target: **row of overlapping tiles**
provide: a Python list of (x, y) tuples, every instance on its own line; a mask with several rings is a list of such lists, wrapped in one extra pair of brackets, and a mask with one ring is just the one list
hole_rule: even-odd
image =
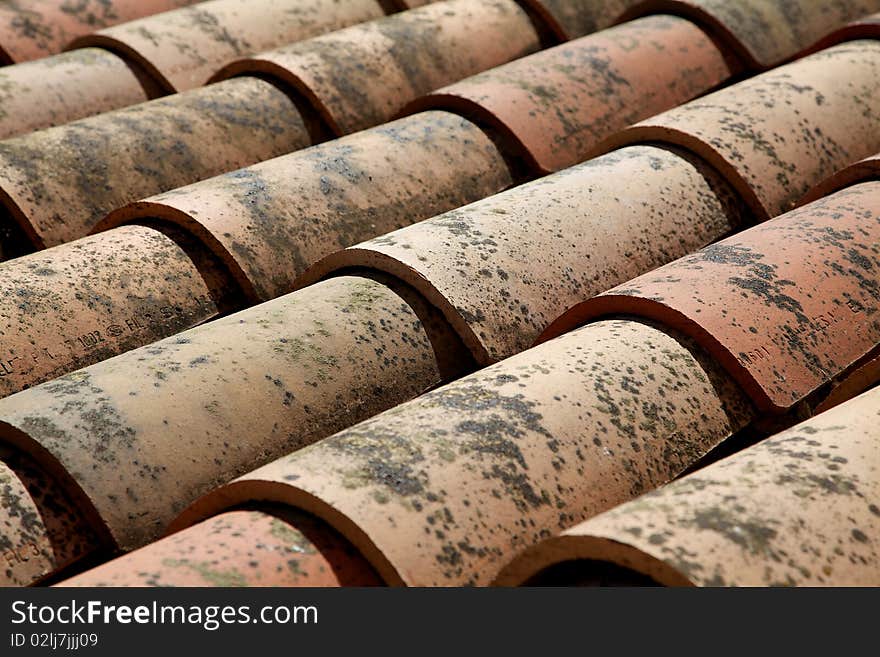
[[(193, 527), (78, 578), (80, 583), (365, 583), (456, 584), (529, 579), (532, 565), (555, 572), (552, 558), (651, 564), (646, 573), (660, 581), (852, 583), (876, 576), (876, 476), (844, 469), (877, 466), (866, 445), (851, 444), (808, 442), (794, 494), (803, 498), (773, 520), (731, 502), (702, 524), (647, 512), (626, 550), (613, 524), (628, 521), (627, 506), (545, 543), (544, 539), (678, 477), (721, 444), (753, 439), (863, 391), (875, 378), (878, 247), (873, 159), (846, 167), (880, 149), (875, 112), (880, 49), (871, 18), (817, 40), (846, 20), (878, 7), (845, 2), (782, 20), (765, 20), (788, 3), (677, 3), (682, 16), (654, 14), (657, 3), (536, 2), (568, 23), (513, 2), (453, 0), (354, 27), (233, 64), (210, 86), (0, 142), (0, 191), (19, 230), (7, 234), (7, 252), (59, 245), (0, 265), (5, 289), (2, 430), (6, 443), (7, 582), (24, 583), (154, 541), (169, 527)], [(724, 573), (675, 542), (696, 526), (756, 555), (761, 567), (736, 569), (715, 543), (705, 543)], [(771, 542), (786, 511), (794, 509), (818, 568), (808, 568)], [(841, 493), (849, 515), (834, 535), (853, 544), (828, 548), (825, 493)], [(628, 18), (620, 26), (518, 59), (563, 35), (560, 24), (592, 29)], [(812, 48), (821, 52), (688, 103), (694, 97)], [(364, 131), (168, 192), (175, 187), (357, 130)], [(820, 200), (772, 221), (810, 191)], [(687, 477), (659, 495), (683, 495), (696, 480)], [(186, 331), (221, 314), (273, 298), (267, 303)], [(453, 383), (352, 426), (453, 378)], [(225, 482), (277, 457), (283, 458), (231, 484)], [(593, 295), (683, 256), (606, 294)], [(704, 245), (753, 224), (761, 224), (701, 250)], [(567, 570), (563, 577), (617, 576)], [(737, 493), (765, 495), (769, 482)], [(455, 80), (513, 59), (511, 63), (459, 82)]]

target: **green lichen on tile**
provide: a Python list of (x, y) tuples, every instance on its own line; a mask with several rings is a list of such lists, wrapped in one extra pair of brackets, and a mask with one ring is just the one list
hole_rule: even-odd
[(336, 355), (325, 353), (320, 345), (309, 339), (315, 337), (316, 333), (305, 333), (302, 338), (298, 337), (290, 337), (278, 338), (273, 347), (273, 352), (286, 357), (292, 362), (302, 366), (306, 370), (316, 367), (315, 375), (320, 382), (326, 382), (332, 378), (330, 368), (338, 368), (338, 359)]
[(244, 575), (234, 569), (224, 570), (216, 570), (213, 565), (208, 562), (195, 562), (183, 559), (162, 559), (162, 565), (172, 569), (183, 568), (193, 571), (210, 584), (217, 587), (248, 587), (248, 582)]
[(272, 536), (282, 541), (289, 550), (303, 554), (316, 554), (315, 546), (298, 530), (290, 525), (279, 519), (272, 519), (270, 532)]
[(384, 288), (372, 282), (364, 281), (352, 286), (345, 304), (344, 308), (355, 312), (368, 311), (372, 310), (377, 302), (387, 297), (388, 292)]

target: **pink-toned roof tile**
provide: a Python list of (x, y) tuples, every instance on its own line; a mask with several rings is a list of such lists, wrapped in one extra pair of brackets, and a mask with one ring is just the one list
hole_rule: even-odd
[(389, 585), (487, 585), (517, 552), (588, 517), (668, 481), (749, 420), (750, 411), (741, 394), (711, 362), (690, 349), (689, 344), (652, 327), (634, 322), (616, 321), (595, 324), (463, 378), (257, 470), (199, 500), (172, 525), (177, 530), (201, 518), (245, 502), (272, 501), (309, 511), (329, 523), (358, 547)]
[(92, 46), (101, 47), (116, 53), (141, 67), (169, 92), (182, 91), (201, 86), (221, 67), (244, 56), (383, 16), (384, 12), (377, 0), (212, 0), (108, 28), (75, 40), (69, 47), (76, 48)]
[(637, 124), (610, 137), (596, 152), (634, 143), (657, 142), (676, 145), (690, 150), (718, 169), (750, 204), (757, 218), (766, 218), (787, 211), (818, 181), (850, 163), (876, 152), (877, 126), (880, 121), (880, 87), (876, 83), (880, 70), (880, 42), (864, 40), (849, 42), (820, 52), (696, 100)]
[(880, 0), (834, 0), (830, 2), (792, 2), (788, 0), (644, 0), (623, 14), (626, 20), (646, 13), (661, 12), (676, 13), (693, 19), (711, 31), (751, 68), (766, 68), (778, 65), (814, 45), (829, 33), (839, 29), (851, 21), (880, 10)]
[(252, 587), (307, 586), (312, 587), (371, 586), (380, 584), (380, 580), (363, 558), (347, 542), (321, 523), (303, 514), (273, 508), (269, 514), (263, 511), (236, 511), (218, 516), (61, 583), (62, 587), (171, 587)]
[(114, 548), (133, 549), (159, 537), (176, 514), (194, 498), (255, 467), (417, 395), (440, 381), (442, 367), (435, 353), (435, 338), (441, 360), (455, 355), (442, 341), (444, 326), (404, 290), (398, 292), (366, 278), (340, 277), (89, 367), (0, 400), (0, 440), (17, 445), (49, 471), (99, 519)]
[(880, 586), (880, 552), (876, 540), (880, 529), (880, 388), (661, 489), (576, 526), (522, 553), (496, 580), (497, 584), (540, 583), (556, 567), (568, 565), (569, 582), (581, 579), (590, 583), (609, 563), (667, 585), (730, 586)]
[(368, 235), (377, 235), (490, 195), (513, 184), (513, 179), (499, 150), (477, 126), (451, 113), (426, 112), (132, 204), (112, 213), (98, 226), (99, 230), (155, 217), (178, 225), (192, 233), (223, 260), (252, 300), (268, 300), (293, 289), (299, 275), (321, 258)]
[(150, 80), (140, 75), (116, 55), (100, 49), (86, 48), (31, 62), (0, 68), (0, 140), (118, 108), (145, 102), (159, 93)]
[(250, 74), (268, 76), (306, 96), (336, 135), (344, 135), (393, 119), (407, 103), (434, 89), (529, 54), (540, 48), (539, 34), (526, 13), (512, 0), (451, 0), (365, 23), (235, 62), (221, 70), (213, 79), (225, 79), (234, 75)]
[(60, 2), (56, 0), (9, 0), (0, 4), (0, 65), (34, 60), (58, 53), (76, 37), (88, 34), (102, 28), (196, 3), (199, 0), (79, 0), (75, 2)]
[(712, 89), (729, 78), (732, 72), (723, 54), (703, 31), (687, 20), (666, 16), (654, 16), (618, 26), (524, 58), (438, 90), (412, 103), (408, 110), (447, 109), (458, 112), (499, 132), (517, 154), (525, 159), (536, 173), (555, 171), (585, 160), (601, 140), (632, 123), (676, 106)]
[(616, 314), (638, 315), (681, 330), (697, 339), (732, 374), (765, 412), (783, 412), (808, 399), (810, 404), (818, 403), (852, 369), (878, 356), (880, 336), (880, 183), (874, 182), (853, 186), (724, 240), (617, 287), (573, 308), (544, 332), (545, 339), (589, 319)]

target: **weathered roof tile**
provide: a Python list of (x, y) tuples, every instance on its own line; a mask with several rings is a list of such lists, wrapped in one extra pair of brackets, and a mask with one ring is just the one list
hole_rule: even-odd
[(100, 539), (83, 514), (76, 500), (67, 495), (45, 471), (25, 454), (3, 445), (0, 449), (0, 586), (27, 586), (39, 581), (100, 551)]
[[(131, 550), (159, 537), (176, 513), (199, 495), (263, 463), (421, 393), (441, 379), (433, 339), (443, 328), (424, 309), (414, 308), (384, 284), (361, 278), (343, 276), (89, 367), (0, 400), (0, 437), (25, 451), (52, 472), (67, 473), (111, 536), (115, 546)], [(441, 359), (454, 357), (449, 347), (438, 342)]]
[(121, 208), (101, 222), (100, 229), (156, 217), (179, 225), (198, 237), (224, 261), (253, 300), (268, 300), (293, 289), (297, 277), (320, 258), (369, 235), (374, 236), (490, 195), (510, 186), (514, 181), (500, 152), (485, 134), (469, 121), (445, 112), (426, 112), (186, 187)]
[(418, 290), (446, 316), (480, 364), (487, 364), (527, 349), (544, 329), (568, 308), (618, 283), (689, 252), (740, 227), (750, 219), (736, 196), (717, 173), (699, 160), (651, 146), (633, 146), (613, 153), (327, 256), (303, 275), (299, 285), (351, 267), (367, 267), (394, 275)]
[(169, 93), (191, 89), (203, 85), (222, 66), (244, 56), (383, 16), (384, 12), (377, 0), (212, 0), (108, 28), (75, 40), (69, 48), (94, 47), (104, 48), (136, 63)]
[(304, 509), (327, 521), (356, 545), (388, 584), (429, 585), (486, 585), (519, 549), (668, 481), (749, 420), (750, 411), (743, 397), (715, 366), (669, 334), (636, 322), (614, 321), (595, 324), (449, 384), (249, 474), (195, 503), (172, 527), (178, 529), (199, 518), (247, 501), (270, 501)]
[(160, 94), (150, 80), (140, 75), (119, 57), (102, 49), (85, 48), (31, 62), (0, 68), (0, 140), (36, 130), (58, 125), (103, 112), (147, 101)]
[(523, 4), (548, 24), (555, 35), (561, 40), (572, 39), (610, 27), (621, 16), (624, 11), (639, 0), (523, 0)]
[(767, 68), (778, 65), (816, 44), (821, 38), (852, 20), (880, 10), (880, 0), (834, 0), (827, 2), (793, 2), (785, 0), (647, 0), (637, 4), (624, 13), (623, 18), (629, 20), (637, 16), (660, 11), (674, 13), (691, 18), (712, 32), (751, 68)]
[(730, 77), (731, 71), (722, 53), (702, 31), (689, 21), (671, 16), (655, 16), (624, 24), (524, 58), (431, 93), (411, 104), (409, 110), (446, 109), (458, 112), (499, 132), (538, 174), (554, 171), (583, 161), (602, 139), (638, 120), (676, 106), (710, 90)]
[(307, 97), (338, 137), (391, 120), (410, 101), (434, 89), (533, 52), (540, 47), (539, 36), (525, 12), (512, 0), (451, 0), (341, 30), (230, 64), (214, 76), (215, 80), (243, 74), (270, 76)]
[(185, 250), (172, 238), (148, 227), (130, 226), (106, 235), (88, 238), (4, 263), (0, 267), (0, 321), (3, 331), (2, 351), (0, 355), (0, 396), (6, 396), (79, 368), (198, 325), (229, 309), (223, 298), (232, 293), (229, 281), (196, 265), (192, 247)]
[(588, 319), (617, 314), (645, 317), (687, 333), (703, 345), (730, 372), (765, 412), (782, 412), (809, 398), (811, 405), (821, 400), (852, 366), (877, 356), (880, 339), (880, 182), (859, 184), (714, 244), (580, 304), (554, 323), (542, 337), (557, 335)]
[(311, 145), (312, 139), (308, 124), (289, 97), (272, 84), (253, 77), (244, 77), (6, 140), (0, 143), (0, 202), (38, 248), (57, 245), (86, 235), (105, 214), (128, 202)]
[(61, 583), (64, 587), (179, 586), (216, 587), (319, 586), (370, 586), (379, 584), (380, 580), (366, 561), (347, 542), (321, 523), (303, 514), (283, 509), (269, 511), (235, 511), (220, 515)]
[(15, 0), (0, 5), (0, 65), (34, 60), (59, 53), (76, 37), (90, 33), (97, 28), (105, 27), (194, 4), (199, 0), (80, 0), (74, 3), (51, 0)]
[(751, 206), (757, 218), (766, 218), (787, 211), (818, 181), (850, 163), (877, 151), (877, 127), (880, 123), (880, 85), (875, 84), (880, 72), (880, 42), (861, 40), (839, 45), (706, 96), (642, 122), (609, 138), (596, 152), (639, 142), (655, 142), (672, 144), (691, 150), (722, 172)]
[(591, 581), (609, 562), (667, 585), (726, 586), (880, 586), (880, 554), (876, 539), (880, 532), (880, 388), (676, 482), (568, 530), (525, 552), (505, 569), (496, 584), (541, 583), (557, 568), (567, 565), (568, 581)]

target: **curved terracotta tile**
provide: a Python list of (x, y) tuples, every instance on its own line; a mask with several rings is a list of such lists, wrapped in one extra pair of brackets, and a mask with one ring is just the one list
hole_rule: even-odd
[(880, 152), (851, 165), (833, 174), (815, 186), (799, 201), (799, 205), (804, 205), (820, 199), (844, 188), (860, 183), (880, 179)]
[(213, 518), (65, 581), (58, 585), (64, 587), (252, 587), (307, 586), (312, 587), (373, 586), (382, 584), (374, 571), (359, 553), (333, 531), (307, 515), (282, 509), (273, 509), (270, 513), (255, 510), (230, 512)]
[(750, 413), (740, 392), (708, 361), (696, 357), (684, 344), (654, 328), (634, 322), (600, 322), (458, 380), (251, 473), (199, 500), (174, 523), (173, 529), (242, 502), (263, 500), (292, 505), (321, 517), (361, 549), (387, 583), (415, 585), (487, 584), (517, 551), (581, 520), (668, 481), (749, 419)]
[(76, 505), (33, 460), (22, 454), (0, 446), (0, 537), (0, 586), (28, 586), (100, 550), (100, 540)]
[(782, 412), (812, 396), (811, 405), (822, 398), (849, 370), (878, 355), (880, 332), (880, 182), (857, 185), (717, 243), (624, 284), (575, 307), (544, 332), (545, 339), (589, 319), (620, 313), (650, 318), (694, 336), (736, 378), (760, 408), (769, 412)]
[(438, 382), (440, 375), (428, 331), (435, 330), (420, 321), (412, 307), (389, 288), (366, 278), (340, 277), (97, 364), (0, 400), (0, 437), (30, 453), (53, 472), (66, 472), (83, 490), (121, 549), (135, 548), (157, 538), (177, 512), (197, 496), (253, 468), (412, 397)]
[(617, 21), (625, 10), (640, 0), (523, 0), (523, 4), (540, 17), (560, 40), (569, 40), (607, 28)]
[(397, 277), (414, 287), (445, 315), (479, 363), (487, 364), (525, 350), (557, 316), (577, 303), (655, 267), (686, 254), (731, 232), (744, 221), (742, 204), (718, 174), (698, 160), (651, 146), (629, 147), (336, 253), (311, 268), (301, 282), (308, 282), (351, 267), (369, 267)]
[(75, 2), (60, 2), (56, 0), (8, 0), (0, 4), (0, 64), (29, 61), (59, 53), (75, 37), (91, 33), (96, 29), (113, 25), (192, 4), (199, 0), (79, 0)]
[[(859, 39), (875, 39), (880, 37), (880, 12), (868, 15), (862, 15), (823, 37), (807, 51), (818, 51), (838, 44), (847, 41)], [(880, 3), (873, 3), (873, 11), (880, 7)], [(831, 24), (836, 27), (837, 23)]]
[(100, 49), (86, 48), (31, 62), (0, 68), (0, 140), (31, 131), (65, 123), (111, 110), (144, 102), (154, 96), (151, 83), (142, 79), (119, 57)]
[(219, 72), (214, 79), (225, 79), (234, 75), (251, 74), (270, 76), (306, 96), (337, 135), (349, 134), (390, 120), (409, 102), (434, 89), (531, 53), (540, 47), (539, 37), (527, 14), (512, 0), (450, 0), (352, 27), (231, 64)]
[(721, 171), (749, 204), (758, 218), (769, 218), (791, 209), (810, 187), (846, 165), (880, 150), (880, 85), (875, 84), (880, 72), (880, 43), (873, 41), (854, 41), (821, 52), (691, 102), (617, 133), (597, 148), (596, 153), (634, 143), (653, 142), (673, 144), (693, 151)]
[(26, 586), (57, 569), (58, 565), (54, 557), (51, 540), (37, 508), (24, 483), (7, 465), (0, 460), (0, 544), (0, 583), (4, 586)]
[(224, 0), (212, 0), (109, 28), (75, 40), (69, 48), (94, 46), (104, 48), (134, 62), (150, 74), (169, 93), (187, 90), (203, 85), (221, 67), (239, 58), (383, 16), (382, 4), (375, 0)]
[(648, 13), (667, 12), (685, 16), (705, 26), (716, 35), (752, 69), (773, 67), (813, 45), (825, 35), (850, 21), (880, 9), (879, 0), (835, 0), (831, 2), (792, 2), (788, 0), (645, 0), (623, 14), (623, 19), (628, 20)]
[(0, 264), (0, 335), (3, 339), (0, 354), (0, 396), (6, 396), (58, 376), (198, 325), (229, 309), (226, 299), (231, 286), (209, 262), (193, 263), (200, 257), (180, 238), (185, 250), (169, 237), (148, 227), (130, 226), (99, 236), (91, 237)]
[(835, 381), (835, 385), (822, 400), (817, 403), (814, 410), (815, 413), (823, 413), (875, 387), (880, 379), (880, 355), (863, 360), (848, 370), (843, 380)]
[(601, 562), (611, 562), (669, 585), (723, 586), (879, 586), (880, 578), (880, 391), (874, 391), (665, 487), (579, 525), (530, 549), (505, 569), (497, 583), (512, 584), (535, 578), (554, 566), (568, 562), (586, 580)]
[(583, 161), (602, 139), (639, 120), (676, 106), (709, 90), (730, 77), (731, 71), (722, 54), (704, 32), (687, 20), (669, 16), (654, 16), (629, 23), (529, 56), (436, 91), (410, 104), (409, 110), (450, 109), (495, 129), (534, 170), (544, 173), (561, 169)]
[(37, 247), (53, 246), (86, 235), (106, 213), (135, 200), (310, 145), (309, 127), (290, 98), (270, 83), (255, 78), (245, 77), (119, 110), (0, 142), (0, 200)]
[(498, 149), (478, 127), (453, 114), (430, 111), (173, 191), (120, 209), (100, 223), (98, 229), (156, 217), (178, 224), (196, 236), (220, 257), (253, 300), (268, 300), (291, 290), (298, 275), (320, 258), (340, 248), (482, 198), (510, 186), (514, 181)]

